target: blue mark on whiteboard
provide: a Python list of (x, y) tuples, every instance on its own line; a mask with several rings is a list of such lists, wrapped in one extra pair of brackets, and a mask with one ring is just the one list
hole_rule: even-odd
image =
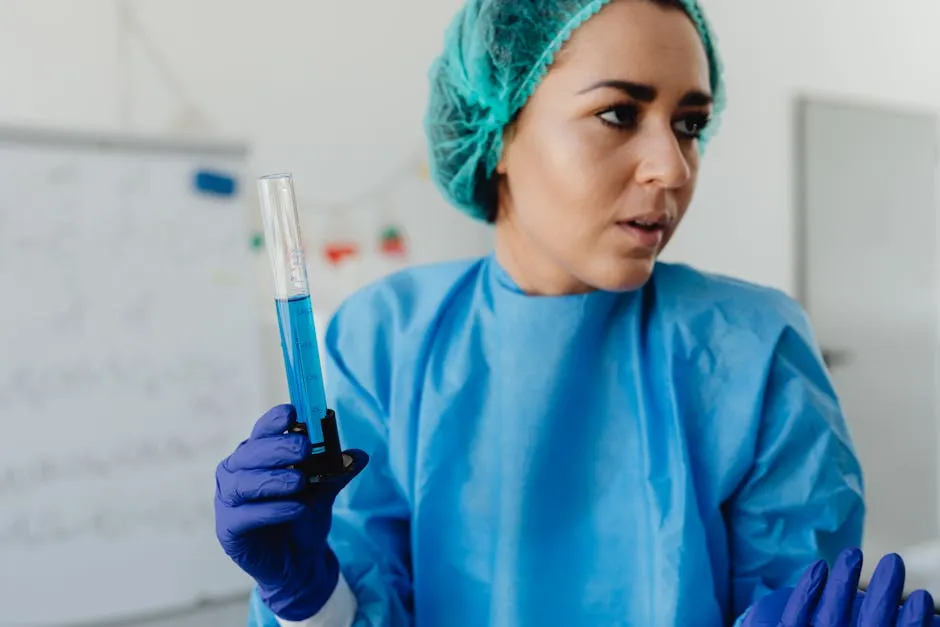
[(237, 192), (237, 181), (233, 176), (220, 172), (205, 170), (200, 170), (196, 172), (194, 179), (194, 185), (196, 190), (201, 193), (217, 196), (228, 197), (234, 196)]

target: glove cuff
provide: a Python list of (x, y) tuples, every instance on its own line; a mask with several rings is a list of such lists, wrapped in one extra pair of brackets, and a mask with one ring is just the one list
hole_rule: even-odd
[(280, 586), (268, 588), (259, 582), (258, 587), (259, 596), (264, 603), (277, 617), (292, 621), (304, 621), (317, 614), (326, 604), (332, 595), (338, 583), (340, 570), (338, 560), (334, 552), (327, 546), (320, 558), (312, 560), (310, 567), (303, 572), (290, 573), (289, 580)]

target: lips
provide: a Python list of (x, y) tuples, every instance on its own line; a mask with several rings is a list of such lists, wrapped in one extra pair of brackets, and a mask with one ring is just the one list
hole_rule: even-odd
[(651, 232), (661, 231), (666, 228), (667, 222), (664, 218), (660, 220), (642, 220), (644, 219), (629, 220), (622, 223), (644, 231)]
[(671, 222), (669, 211), (656, 211), (632, 217), (624, 220), (618, 221), (618, 224), (626, 225), (635, 228), (651, 232), (662, 230), (668, 227)]
[(665, 232), (670, 222), (667, 214), (653, 214), (616, 222), (617, 225), (632, 238), (635, 244), (645, 248), (656, 249), (662, 244)]

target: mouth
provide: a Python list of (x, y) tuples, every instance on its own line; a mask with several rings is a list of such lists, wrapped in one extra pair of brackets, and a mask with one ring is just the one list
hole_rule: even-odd
[(644, 247), (650, 248), (654, 248), (660, 245), (663, 239), (664, 235), (670, 224), (670, 220), (668, 215), (662, 213), (658, 214), (652, 214), (631, 219), (617, 222), (618, 227), (629, 233), (638, 244)]
[(664, 217), (662, 220), (651, 221), (647, 220), (639, 219), (623, 221), (618, 222), (619, 225), (626, 226), (649, 232), (664, 231), (667, 225), (667, 222)]

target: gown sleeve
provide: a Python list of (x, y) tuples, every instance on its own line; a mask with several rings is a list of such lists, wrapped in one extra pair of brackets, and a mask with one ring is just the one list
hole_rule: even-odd
[(747, 476), (727, 504), (725, 516), (729, 534), (734, 616), (741, 616), (752, 603), (769, 591), (795, 584), (807, 566), (821, 558), (831, 563), (842, 549), (861, 545), (865, 508), (862, 471), (840, 405), (803, 312), (792, 303), (789, 323), (783, 328), (772, 354), (765, 384), (755, 460)]

